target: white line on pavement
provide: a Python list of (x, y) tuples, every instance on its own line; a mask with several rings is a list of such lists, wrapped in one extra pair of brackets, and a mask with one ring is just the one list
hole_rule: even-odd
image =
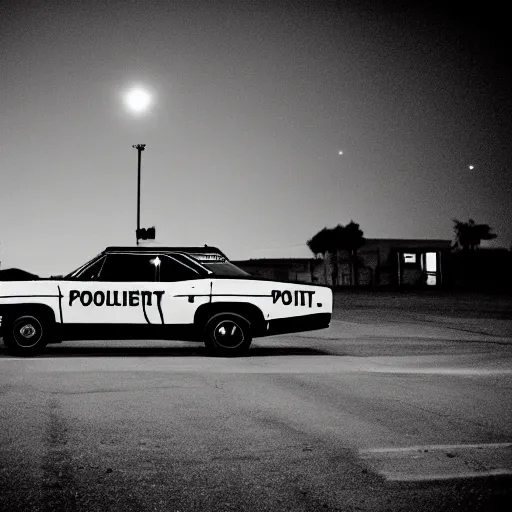
[(370, 467), (389, 481), (425, 481), (476, 478), (484, 478), (494, 476), (512, 476), (512, 442), (500, 443), (418, 445), (404, 447), (363, 449), (359, 451), (359, 455)]
[(472, 472), (468, 472), (445, 474), (412, 475), (410, 474), (400, 474), (386, 475), (386, 479), (389, 481), (407, 481), (411, 482), (444, 480), (474, 478), (482, 478), (496, 476), (503, 476), (512, 475), (512, 470), (488, 470), (490, 471)]
[(384, 373), (407, 374), (427, 374), (450, 375), (474, 375), (478, 376), (493, 375), (512, 375), (512, 369), (506, 368), (450, 368), (434, 367), (428, 368), (394, 367), (378, 367), (374, 368), (366, 368), (365, 370), (372, 373)]
[(409, 452), (423, 450), (443, 450), (466, 449), (489, 449), (487, 448), (495, 449), (512, 447), (512, 442), (510, 443), (487, 443), (473, 444), (433, 445), (420, 445), (404, 447), (397, 447), (379, 448), (360, 450), (360, 454), (367, 453), (382, 453), (405, 452)]
[[(171, 356), (163, 357), (140, 356), (125, 360), (117, 356), (107, 355), (101, 359), (101, 369), (117, 371), (121, 369), (143, 369), (149, 371), (171, 371), (175, 372), (192, 371), (206, 371), (234, 373), (319, 373), (323, 374), (355, 372), (360, 373), (391, 374), (401, 375), (405, 374), (414, 375), (428, 374), (452, 376), (512, 376), (512, 369), (501, 364), (497, 368), (493, 363), (491, 367), (455, 367), (423, 366), (417, 367), (409, 360), (401, 362), (399, 357), (392, 365), (388, 358), (369, 358), (357, 356), (282, 356), (274, 360), (264, 357), (241, 358), (227, 361), (212, 358)], [(54, 366), (60, 371), (83, 371), (83, 364), (90, 368), (98, 366), (98, 358), (69, 356), (47, 357), (0, 357), (0, 362), (26, 361), (30, 365), (45, 361), (50, 363), (50, 369)], [(62, 361), (66, 360), (71, 363), (63, 370)], [(427, 363), (420, 361), (416, 362), (422, 365)]]

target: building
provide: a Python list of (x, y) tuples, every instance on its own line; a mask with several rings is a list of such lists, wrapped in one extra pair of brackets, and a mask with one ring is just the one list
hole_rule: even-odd
[(324, 259), (307, 258), (297, 259), (255, 259), (233, 262), (238, 266), (255, 276), (272, 279), (324, 284), (339, 286), (398, 286), (402, 287), (441, 286), (443, 282), (445, 264), (450, 253), (452, 244), (450, 240), (384, 239), (366, 239), (366, 243), (358, 250), (357, 261), (351, 261), (347, 251), (340, 251), (335, 255), (329, 255)]
[(476, 250), (467, 252), (461, 251), (454, 252), (451, 256), (445, 273), (449, 279), (447, 284), (457, 288), (462, 288), (487, 291), (508, 291), (512, 290), (512, 250), (508, 250), (503, 248), (480, 248)]
[[(443, 285), (443, 273), (445, 264), (450, 253), (452, 244), (451, 240), (385, 239), (367, 239), (365, 244), (358, 252), (361, 262), (361, 266), (358, 270), (359, 284), (364, 285), (439, 286)], [(346, 269), (339, 284), (355, 284), (347, 276)]]

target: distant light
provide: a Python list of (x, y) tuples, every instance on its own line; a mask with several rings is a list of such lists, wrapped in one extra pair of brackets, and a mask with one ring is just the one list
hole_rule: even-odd
[(341, 151), (338, 151), (338, 155), (343, 155), (343, 151), (339, 150)]
[(155, 258), (150, 260), (150, 264), (151, 263), (156, 267), (160, 265), (161, 261), (158, 256)]
[(469, 169), (472, 170), (474, 169), (474, 166), (473, 165), (469, 165)]
[(142, 88), (138, 87), (132, 89), (125, 94), (124, 100), (127, 107), (133, 112), (138, 114), (142, 113), (148, 109), (152, 102), (152, 98), (150, 93), (146, 90)]

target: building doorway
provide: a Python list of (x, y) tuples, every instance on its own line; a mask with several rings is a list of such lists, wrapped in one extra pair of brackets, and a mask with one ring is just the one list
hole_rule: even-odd
[(438, 271), (438, 256), (436, 252), (427, 252), (422, 254), (421, 262), (423, 271), (426, 275), (426, 286), (436, 286), (438, 283), (437, 279)]

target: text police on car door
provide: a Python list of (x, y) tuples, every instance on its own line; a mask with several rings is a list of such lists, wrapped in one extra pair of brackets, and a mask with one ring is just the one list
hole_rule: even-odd
[(155, 296), (158, 304), (160, 303), (165, 291), (145, 291), (133, 290), (120, 292), (116, 290), (99, 291), (93, 292), (88, 291), (70, 290), (69, 301), (69, 306), (72, 306), (75, 301), (79, 299), (82, 306), (88, 306), (92, 305), (99, 306), (120, 306), (124, 307), (129, 306), (133, 307), (139, 306), (141, 298), (143, 305), (152, 306), (153, 295)]

